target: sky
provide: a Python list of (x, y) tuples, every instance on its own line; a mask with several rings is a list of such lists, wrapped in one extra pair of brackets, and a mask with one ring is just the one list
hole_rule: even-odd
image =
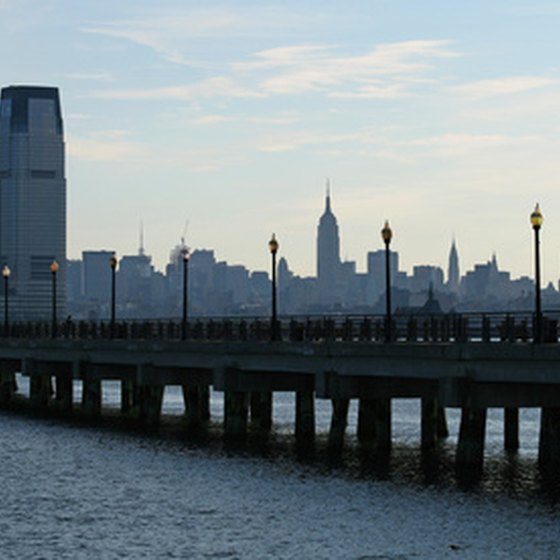
[(416, 263), (446, 266), (451, 242), (456, 239), (462, 273), (496, 254), (499, 266), (516, 277), (533, 274), (533, 239), (528, 216), (539, 201), (545, 220), (541, 234), (543, 279), (558, 284), (560, 263), (560, 3), (542, 0), (457, 0), (277, 1), (69, 0), (0, 0), (1, 85), (44, 85), (60, 87), (67, 153), (68, 221), (68, 256), (79, 259), (82, 250), (113, 249), (120, 255), (137, 253), (142, 222), (145, 248), (158, 269), (165, 268), (171, 248), (185, 235), (191, 249), (215, 249), (216, 259), (262, 271), (271, 267), (267, 244), (273, 231), (280, 242), (279, 253), (298, 276), (315, 274), (317, 222), (324, 208), (325, 185), (330, 180), (333, 210), (338, 219), (342, 259), (356, 261), (358, 271), (366, 271), (366, 252), (382, 248), (380, 231), (387, 218), (394, 232), (392, 248), (399, 252), (401, 268), (409, 272)]

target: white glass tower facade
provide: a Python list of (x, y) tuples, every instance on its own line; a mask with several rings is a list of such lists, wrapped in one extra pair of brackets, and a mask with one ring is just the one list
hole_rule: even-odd
[(59, 265), (57, 276), (57, 305), (59, 316), (63, 316), (65, 305), (66, 251), (66, 192), (64, 139), (59, 94), (57, 88), (32, 86), (11, 86), (2, 89), (0, 105), (0, 252), (1, 266), (7, 265), (11, 271), (9, 289), (10, 315), (11, 320), (50, 320), (52, 308), (52, 280), (51, 263), (56, 260)]

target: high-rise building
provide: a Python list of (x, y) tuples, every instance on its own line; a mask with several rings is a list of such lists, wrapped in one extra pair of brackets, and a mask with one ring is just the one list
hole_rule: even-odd
[(327, 189), (324, 212), (320, 218), (317, 233), (317, 281), (320, 301), (327, 303), (329, 302), (334, 303), (337, 295), (337, 288), (340, 281), (341, 268), (340, 253), (340, 245), (338, 227), (337, 221), (331, 209), (330, 191)]
[(107, 311), (109, 302), (111, 295), (111, 276), (110, 259), (115, 255), (114, 251), (106, 250), (97, 250), (93, 251), (82, 251), (83, 269), (83, 295), (87, 300), (102, 303), (107, 303)]
[(27, 86), (11, 86), (2, 89), (0, 107), (0, 266), (7, 265), (12, 273), (10, 277), (10, 314), (13, 319), (49, 319), (51, 314), (53, 280), (50, 266), (55, 260), (59, 266), (57, 274), (57, 302), (60, 315), (64, 314), (66, 281), (66, 201), (65, 156), (62, 119), (58, 88)]
[(447, 281), (447, 285), (449, 292), (457, 294), (459, 292), (460, 276), (458, 254), (456, 247), (455, 240), (453, 240), (449, 256), (448, 273)]

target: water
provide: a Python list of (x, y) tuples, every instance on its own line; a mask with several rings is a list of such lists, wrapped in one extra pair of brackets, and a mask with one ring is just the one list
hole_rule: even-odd
[[(111, 559), (134, 558), (251, 559), (319, 559), (556, 558), (560, 556), (560, 506), (541, 481), (535, 466), (538, 416), (534, 411), (522, 410), (522, 451), (513, 459), (502, 452), (501, 414), (491, 410), (488, 425), (486, 475), (478, 488), (467, 490), (459, 488), (451, 469), (458, 415), (449, 410), (450, 441), (444, 448), (436, 469), (424, 466), (419, 453), (418, 402), (395, 402), (393, 432), (395, 448), (390, 464), (383, 469), (361, 463), (350, 428), (349, 446), (340, 464), (330, 466), (320, 454), (305, 461), (298, 460), (293, 449), (293, 399), (286, 395), (275, 397), (275, 429), (270, 446), (230, 452), (222, 447), (218, 436), (203, 444), (189, 443), (172, 432), (148, 436), (103, 426), (95, 427), (0, 413), (0, 464), (2, 475), (0, 490), (0, 559)], [(170, 388), (165, 395), (164, 412), (171, 417), (182, 413), (181, 392)], [(317, 426), (324, 435), (329, 423), (330, 403), (320, 402), (317, 411)], [(119, 398), (118, 384), (105, 384), (103, 405), (116, 406)], [(222, 416), (220, 394), (213, 394), (212, 415)], [(356, 410), (351, 409), (350, 427), (354, 429)]]

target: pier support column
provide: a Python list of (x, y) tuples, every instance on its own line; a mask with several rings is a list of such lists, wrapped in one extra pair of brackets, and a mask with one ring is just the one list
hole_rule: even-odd
[(422, 398), (421, 403), (421, 448), (423, 451), (435, 449), (438, 439), (438, 410), (437, 399), (433, 398)]
[(31, 408), (40, 411), (44, 411), (48, 406), (52, 391), (51, 375), (40, 374), (42, 375), (30, 375), (30, 391), (29, 396)]
[(5, 405), (9, 403), (12, 399), (16, 391), (16, 387), (15, 374), (11, 372), (7, 371), (3, 371), (0, 375), (0, 405)]
[(158, 429), (160, 423), (162, 406), (165, 386), (161, 385), (151, 385), (149, 386), (142, 386), (138, 387), (139, 422), (141, 427), (148, 430)]
[(375, 426), (375, 401), (370, 399), (359, 399), (358, 410), (357, 437), (359, 442), (363, 445), (374, 445), (376, 433)]
[(313, 391), (296, 391), (295, 432), (296, 442), (298, 445), (313, 444), (315, 437), (315, 403)]
[(330, 429), (328, 441), (328, 447), (331, 452), (341, 452), (344, 444), (344, 437), (347, 424), (347, 418), (349, 406), (349, 399), (332, 399), (332, 412)]
[(204, 416), (204, 386), (193, 384), (183, 384), (182, 387), (183, 397), (185, 405), (185, 420), (187, 425), (187, 429), (199, 429), (207, 420)]
[(102, 393), (101, 380), (92, 378), (84, 377), (83, 381), (82, 402), (82, 408), (83, 412), (87, 417), (96, 418), (100, 416), (101, 412)]
[(504, 444), (506, 451), (517, 451), (519, 448), (519, 408), (504, 408)]
[(466, 473), (473, 474), (478, 474), (482, 472), (484, 451), (484, 445), (486, 422), (486, 409), (480, 409), (468, 407), (462, 407), (461, 420), (458, 444), (456, 455), (456, 466)]
[(246, 392), (227, 390), (224, 395), (224, 434), (227, 439), (242, 439), (246, 437), (247, 431), (247, 421), (249, 401), (249, 394)]
[(55, 379), (56, 387), (56, 401), (61, 412), (67, 414), (72, 413), (73, 401), (73, 378), (69, 375), (57, 375)]
[(374, 400), (375, 420), (375, 452), (378, 454), (389, 454), (391, 447), (391, 399), (387, 398)]
[(544, 468), (557, 467), (560, 465), (560, 408), (556, 407), (543, 407), (541, 411), (541, 422), (539, 446), (539, 465)]
[(137, 388), (135, 380), (131, 378), (121, 379), (121, 412), (125, 414), (130, 413), (137, 404), (137, 398), (136, 394)]
[(444, 407), (438, 405), (437, 412), (437, 437), (440, 439), (444, 439), (449, 436), (449, 432), (447, 422), (446, 411)]
[(250, 398), (250, 415), (251, 423), (258, 429), (262, 431), (270, 431), (272, 426), (273, 392), (263, 391), (252, 392)]
[(204, 422), (209, 422), (211, 417), (210, 408), (210, 386), (202, 383), (199, 387), (199, 392), (201, 413), (201, 417)]

